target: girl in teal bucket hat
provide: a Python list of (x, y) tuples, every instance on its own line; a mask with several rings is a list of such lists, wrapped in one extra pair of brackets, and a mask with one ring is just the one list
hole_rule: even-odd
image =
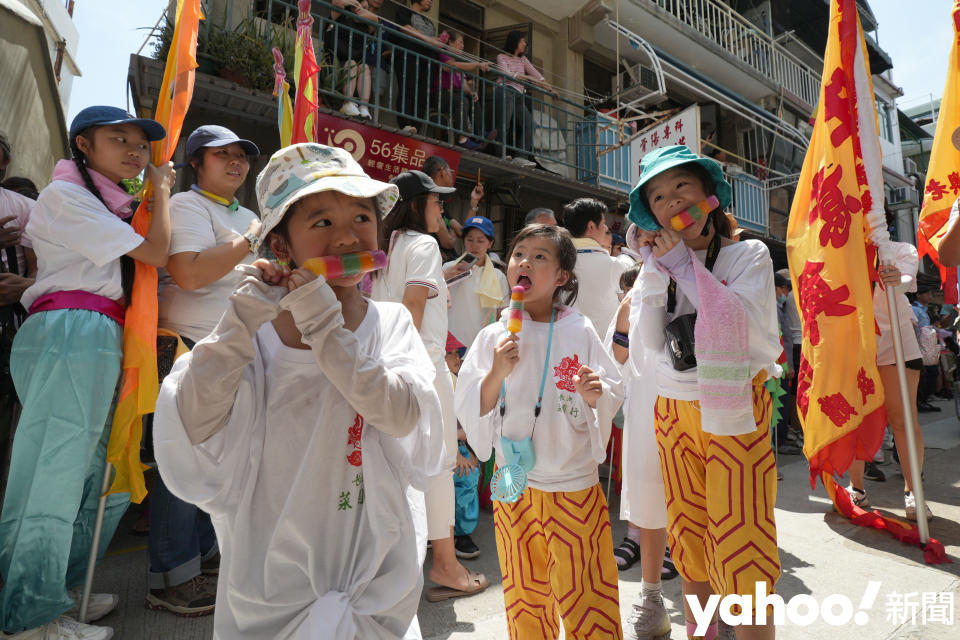
[[(683, 580), (683, 593), (697, 596), (703, 607), (711, 594), (753, 595), (758, 581), (771, 593), (780, 573), (774, 516), (777, 476), (770, 440), (771, 398), (763, 383), (769, 377), (780, 377), (780, 348), (772, 265), (767, 246), (757, 240), (735, 241), (725, 209), (731, 204), (732, 190), (717, 162), (697, 155), (682, 145), (655, 150), (642, 159), (640, 180), (630, 196), (629, 218), (640, 228), (630, 233), (633, 247), (645, 261), (630, 300), (629, 342), (637, 346), (628, 352), (637, 370), (643, 370), (643, 346), (655, 353), (656, 398), (655, 421), (667, 506), (667, 529), (672, 558)], [(640, 599), (629, 622), (637, 633), (657, 622), (643, 617), (658, 609)], [(685, 611), (688, 636), (717, 637), (716, 620), (705, 629), (699, 628), (688, 605)], [(739, 495), (735, 509), (729, 509), (729, 496)]]

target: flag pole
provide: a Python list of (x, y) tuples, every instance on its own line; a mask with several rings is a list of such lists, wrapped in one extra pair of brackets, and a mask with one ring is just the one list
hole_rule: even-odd
[(92, 587), (103, 524), (107, 494), (110, 488), (112, 473), (112, 463), (105, 462), (103, 481), (99, 498), (90, 552), (85, 579), (79, 613), (79, 622), (86, 624), (87, 620), (88, 608)]
[[(896, 302), (897, 286), (885, 286), (891, 325), (891, 329), (895, 353), (901, 400), (903, 411), (908, 448), (908, 457), (911, 469), (913, 493), (916, 501), (918, 530), (921, 544), (925, 545), (930, 541), (929, 524), (926, 517), (926, 506), (918, 455), (912, 406), (906, 375), (902, 338), (900, 330), (899, 312)], [(880, 260), (885, 266), (894, 264), (889, 244), (879, 246)]]

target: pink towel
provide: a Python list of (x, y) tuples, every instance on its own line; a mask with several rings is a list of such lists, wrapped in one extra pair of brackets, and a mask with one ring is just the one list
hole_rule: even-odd
[(730, 436), (746, 434), (757, 430), (753, 412), (747, 313), (735, 293), (715, 278), (691, 252), (700, 304), (695, 329), (695, 348), (703, 430), (717, 435)]

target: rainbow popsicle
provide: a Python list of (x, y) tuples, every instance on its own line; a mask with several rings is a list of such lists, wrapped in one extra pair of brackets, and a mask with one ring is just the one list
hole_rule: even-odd
[(508, 312), (507, 331), (513, 334), (519, 334), (522, 326), (524, 288), (518, 285), (512, 288), (511, 298)]
[(326, 277), (327, 281), (362, 274), (380, 269), (387, 265), (387, 255), (382, 251), (376, 250), (374, 251), (364, 251), (336, 256), (326, 256), (308, 259), (304, 262), (303, 267), (318, 275)]
[(672, 228), (677, 231), (681, 231), (692, 225), (697, 221), (706, 216), (713, 210), (719, 207), (719, 201), (716, 195), (712, 195), (703, 201), (673, 216), (670, 221)]

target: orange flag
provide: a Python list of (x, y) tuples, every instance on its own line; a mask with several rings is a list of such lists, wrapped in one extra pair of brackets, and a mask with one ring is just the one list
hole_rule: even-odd
[(939, 246), (948, 228), (946, 224), (949, 217), (951, 207), (960, 193), (960, 152), (953, 142), (953, 135), (960, 125), (960, 43), (960, 0), (955, 0), (952, 11), (953, 25), (953, 38), (948, 63), (948, 70), (926, 176), (923, 205), (920, 214), (917, 245), (921, 256), (928, 255), (939, 265), (945, 300), (952, 305), (958, 303), (957, 280), (957, 269), (940, 266), (939, 257)]
[[(835, 0), (830, 3), (830, 21), (820, 96), (813, 131), (792, 205), (787, 234), (787, 249), (794, 289), (803, 324), (803, 340), (798, 375), (797, 404), (804, 431), (804, 452), (809, 461), (812, 488), (819, 476), (838, 510), (858, 525), (886, 529), (903, 541), (920, 543), (915, 526), (857, 508), (834, 479), (834, 474), (844, 475), (854, 459), (870, 460), (879, 448), (887, 424), (883, 388), (876, 365), (876, 325), (873, 313), (874, 262), (878, 248), (889, 241), (883, 210), (882, 161), (869, 61), (855, 0)], [(943, 561), (943, 546), (932, 539), (924, 554), (928, 562)]]
[(296, 92), (293, 113), (293, 121), (292, 144), (317, 141), (317, 114), (318, 110), (317, 87), (317, 76), (319, 69), (315, 56), (311, 32), (314, 20), (310, 12), (311, 0), (299, 0), (299, 16), (297, 22), (297, 33), (294, 75), (296, 79)]
[[(147, 495), (142, 473), (146, 467), (139, 461), (142, 433), (142, 417), (154, 411), (159, 390), (156, 357), (156, 341), (158, 317), (157, 269), (137, 261), (130, 303), (126, 312), (124, 331), (123, 380), (107, 450), (107, 460), (117, 471), (109, 493), (130, 492), (132, 501), (139, 503)], [(164, 139), (153, 143), (151, 161), (155, 166), (168, 162), (173, 155), (193, 93), (196, 50), (199, 22), (202, 18), (201, 0), (178, 0), (174, 33), (167, 59), (155, 119), (165, 127), (167, 135)], [(132, 220), (133, 230), (145, 237), (152, 217), (147, 205), (153, 186), (147, 183), (144, 197)]]

